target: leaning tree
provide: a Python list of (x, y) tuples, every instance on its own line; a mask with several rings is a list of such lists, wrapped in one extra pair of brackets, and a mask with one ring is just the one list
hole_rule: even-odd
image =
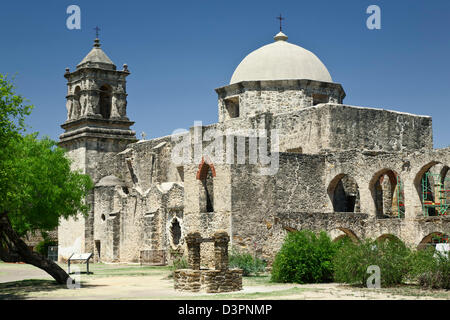
[(87, 194), (93, 186), (90, 177), (70, 169), (70, 160), (65, 156), (65, 151), (57, 146), (56, 142), (48, 138), (38, 139), (36, 133), (25, 135), (25, 117), (31, 113), (32, 105), (26, 105), (23, 97), (15, 93), (15, 88), (5, 75), (0, 74), (0, 226), (0, 259), (5, 260), (12, 254), (18, 254), (23, 262), (33, 265), (46, 271), (59, 283), (65, 283), (69, 277), (67, 273), (54, 262), (31, 250), (22, 239), (28, 232), (43, 232), (56, 229), (61, 218), (77, 217), (78, 213), (87, 214), (88, 208), (84, 201)]

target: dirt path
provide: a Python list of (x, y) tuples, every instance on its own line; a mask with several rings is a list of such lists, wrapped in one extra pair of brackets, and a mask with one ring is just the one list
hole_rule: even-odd
[(215, 294), (180, 292), (173, 289), (173, 280), (167, 277), (171, 272), (166, 268), (157, 268), (122, 265), (101, 265), (93, 266), (94, 275), (81, 274), (81, 289), (68, 289), (63, 286), (57, 286), (46, 273), (30, 265), (0, 263), (0, 299), (108, 299), (246, 299), (279, 299), (283, 300), (298, 299), (314, 299), (319, 300), (352, 299), (450, 299), (450, 293), (445, 291), (437, 291), (432, 294), (422, 294), (416, 291), (412, 293), (405, 289), (394, 291), (387, 289), (374, 290), (359, 288), (354, 288), (333, 283), (329, 284), (310, 284), (306, 285), (290, 284), (273, 284), (263, 279), (257, 280), (249, 278), (244, 279), (244, 289), (239, 292), (231, 293)]

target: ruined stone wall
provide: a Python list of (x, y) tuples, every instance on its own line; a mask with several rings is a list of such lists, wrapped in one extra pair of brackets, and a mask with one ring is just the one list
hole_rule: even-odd
[(432, 119), (428, 116), (421, 116), (405, 113), (380, 109), (359, 107), (334, 104), (328, 104), (323, 106), (327, 111), (329, 119), (329, 132), (330, 138), (329, 149), (338, 151), (352, 149), (370, 150), (399, 151), (429, 149), (433, 149), (432, 130)]
[[(120, 186), (110, 187), (96, 187), (95, 195), (96, 199), (95, 216), (95, 241), (99, 241), (102, 253), (100, 260), (106, 262), (139, 262), (141, 251), (156, 250), (167, 250), (170, 254), (170, 249), (177, 250), (183, 246), (183, 200), (184, 196), (183, 187), (178, 183), (168, 183), (161, 185), (153, 185), (144, 195), (135, 190)], [(170, 231), (170, 227), (175, 218), (181, 226), (181, 238), (177, 244), (173, 243)]]
[[(425, 232), (449, 232), (446, 217), (438, 217), (425, 223), (423, 215), (421, 197), (421, 178), (424, 172), (435, 167), (444, 167), (450, 165), (450, 147), (445, 149), (425, 150), (413, 152), (394, 153), (380, 152), (367, 152), (349, 151), (326, 155), (326, 185), (330, 184), (337, 175), (345, 174), (355, 179), (360, 191), (361, 203), (361, 212), (369, 214), (365, 237), (377, 238), (386, 233), (390, 233), (411, 245), (417, 245), (426, 236)], [(405, 218), (398, 218), (397, 212), (392, 212), (392, 216), (382, 219), (378, 216), (375, 202), (376, 190), (375, 185), (381, 176), (385, 176), (385, 180), (388, 180), (387, 174), (388, 170), (393, 171), (401, 181), (404, 198)], [(385, 201), (384, 206), (394, 202), (392, 198)], [(331, 197), (327, 208), (332, 208)], [(394, 211), (398, 207), (392, 206), (391, 210)]]
[[(175, 218), (181, 226), (181, 234), (184, 234), (184, 191), (183, 184), (176, 168), (170, 160), (170, 136), (155, 140), (143, 141), (130, 145), (126, 150), (106, 159), (98, 165), (99, 176), (113, 175), (123, 182), (123, 186), (115, 188), (114, 196), (109, 198), (109, 202), (114, 204), (115, 214), (113, 219), (118, 223), (119, 228), (115, 237), (107, 236), (103, 232), (100, 219), (95, 225), (95, 229), (100, 231), (95, 236), (97, 241), (106, 242), (106, 246), (112, 245), (111, 241), (119, 241), (118, 261), (127, 262), (139, 262), (141, 251), (158, 250), (167, 250), (167, 259), (172, 259), (170, 252), (179, 251), (183, 244), (182, 236), (178, 244), (173, 244), (170, 227)], [(111, 214), (97, 205), (95, 213), (98, 216)], [(170, 165), (174, 167), (176, 175), (169, 175), (167, 169)], [(98, 190), (96, 201), (101, 201), (102, 191)], [(168, 183), (167, 179), (174, 180)]]
[[(259, 176), (253, 166), (232, 166), (232, 232), (233, 246), (252, 253), (264, 259), (271, 260), (279, 249), (287, 232), (300, 229), (325, 230), (335, 237), (345, 235), (358, 239), (369, 238), (378, 238), (388, 234), (396, 236), (414, 248), (429, 234), (435, 232), (450, 233), (450, 217), (437, 217), (423, 218), (419, 189), (421, 175), (427, 170), (436, 166), (435, 171), (443, 171), (450, 162), (450, 148), (445, 149), (398, 153), (360, 151), (356, 150), (318, 155), (292, 154), (280, 154), (280, 169), (275, 176)], [(396, 214), (382, 218), (377, 216), (374, 197), (375, 191), (375, 181), (389, 170), (395, 172), (402, 182), (406, 215), (402, 219)], [(360, 213), (351, 212), (333, 213), (333, 194), (330, 189), (330, 185), (336, 182), (336, 177), (346, 177), (351, 183), (343, 183), (347, 189), (358, 190)], [(392, 206), (391, 211), (395, 211), (397, 206)]]
[(431, 117), (419, 116), (397, 112), (378, 109), (357, 107), (335, 104), (322, 104), (289, 113), (274, 115), (273, 120), (273, 128), (279, 129), (280, 141), (280, 151), (285, 152), (289, 149), (302, 147), (303, 153), (313, 153), (349, 150), (353, 149), (383, 151), (398, 151), (428, 149), (433, 148)]
[[(231, 209), (231, 179), (229, 165), (214, 165), (215, 169), (216, 175), (213, 179), (214, 199), (214, 212), (204, 212), (200, 210), (201, 195), (203, 187), (201, 181), (196, 178), (197, 173), (199, 169), (197, 165), (185, 165), (185, 180), (184, 184), (185, 190), (184, 205), (185, 203), (184, 211), (185, 219), (184, 217), (185, 228), (190, 232), (200, 232), (202, 236), (206, 238), (210, 237), (218, 230), (226, 230), (230, 233)], [(213, 267), (213, 253), (214, 249), (212, 243), (202, 243), (202, 256), (201, 260), (204, 267)]]
[(278, 172), (274, 175), (261, 175), (257, 165), (235, 165), (231, 167), (232, 175), (232, 246), (239, 250), (255, 253), (261, 258), (267, 259), (271, 257), (274, 250), (279, 250), (278, 244), (274, 244), (273, 239), (277, 237), (279, 231), (274, 229), (277, 212), (286, 212), (308, 210), (321, 211), (326, 200), (326, 187), (323, 179), (324, 161), (324, 156), (318, 155), (312, 155), (280, 154)]

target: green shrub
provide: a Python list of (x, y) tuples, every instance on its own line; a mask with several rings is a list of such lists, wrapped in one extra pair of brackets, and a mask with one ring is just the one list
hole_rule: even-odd
[(337, 252), (333, 260), (335, 281), (351, 284), (359, 284), (365, 286), (371, 274), (367, 272), (367, 268), (372, 265), (380, 266), (381, 280), (381, 286), (388, 286), (402, 283), (407, 276), (410, 269), (410, 257), (411, 251), (406, 247), (404, 243), (397, 239), (386, 239), (384, 242), (367, 239), (365, 241), (357, 243), (349, 242), (344, 243)]
[(248, 276), (251, 274), (257, 274), (260, 272), (265, 272), (266, 262), (261, 259), (252, 256), (250, 253), (240, 252), (233, 248), (229, 256), (229, 268), (239, 268), (243, 270), (243, 276)]
[(428, 248), (425, 250), (418, 250), (412, 255), (411, 266), (410, 279), (417, 281), (420, 286), (428, 288), (439, 289), (450, 289), (450, 258), (438, 252), (436, 252), (434, 248)]
[(311, 231), (304, 230), (289, 233), (286, 238), (272, 265), (272, 270), (271, 279), (275, 282), (314, 283), (331, 282), (333, 278), (333, 268), (332, 259), (339, 244), (333, 243), (328, 235), (322, 231), (318, 236)]
[(180, 257), (175, 259), (174, 258), (171, 268), (172, 270), (185, 269), (189, 268), (189, 266), (187, 261), (184, 257)]
[(35, 250), (37, 252), (45, 257), (49, 256), (48, 255), (48, 247), (51, 246), (56, 246), (59, 244), (55, 241), (49, 240), (47, 236), (44, 236), (44, 240), (41, 241), (36, 245)]

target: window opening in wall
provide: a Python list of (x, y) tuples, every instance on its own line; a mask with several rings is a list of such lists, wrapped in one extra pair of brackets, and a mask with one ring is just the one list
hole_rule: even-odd
[(81, 108), (80, 99), (80, 92), (81, 90), (79, 86), (77, 86), (74, 91), (74, 99), (72, 109), (72, 117), (74, 114), (78, 116), (78, 115), (83, 116)]
[(430, 216), (447, 215), (450, 211), (450, 178), (446, 178), (446, 174), (432, 173), (428, 170), (423, 176), (421, 182), (423, 216)]
[(360, 199), (359, 188), (355, 180), (351, 177), (347, 175), (342, 175), (335, 178), (330, 184), (329, 192), (332, 198), (333, 210), (336, 212), (360, 212)]
[(178, 245), (180, 243), (181, 235), (181, 227), (179, 223), (178, 219), (174, 219), (172, 222), (170, 230), (171, 232), (172, 242), (174, 245)]
[(213, 180), (212, 173), (209, 169), (207, 174), (206, 179), (202, 180), (202, 183), (204, 190), (206, 201), (206, 212), (214, 212), (214, 206), (213, 208), (214, 201)]
[(373, 187), (373, 195), (375, 203), (376, 213), (376, 217), (380, 219), (385, 218), (404, 218), (405, 212), (405, 203), (403, 186), (399, 175), (391, 170), (385, 170), (377, 177)]
[(295, 153), (302, 154), (303, 152), (302, 153), (302, 148), (300, 147), (295, 148), (287, 149), (287, 152), (291, 153)]
[(315, 105), (323, 103), (328, 103), (329, 101), (329, 97), (328, 95), (315, 93), (315, 94), (312, 95), (313, 99), (313, 105)]
[(240, 113), (239, 106), (239, 97), (231, 97), (233, 98), (228, 98), (224, 100), (227, 113), (229, 118), (235, 118), (239, 117)]
[(100, 114), (101, 114), (103, 118), (108, 119), (110, 118), (112, 102), (112, 90), (110, 86), (108, 85), (103, 85), (100, 89), (100, 97), (99, 101), (100, 109)]
[(101, 254), (101, 244), (100, 240), (95, 240), (95, 247), (98, 260), (100, 260)]
[(213, 164), (206, 161), (203, 159), (196, 177), (200, 181), (199, 190), (200, 212), (214, 212), (214, 184), (215, 170)]
[(178, 168), (177, 166), (177, 169), (180, 181), (184, 182), (184, 168), (183, 166), (179, 166)]

